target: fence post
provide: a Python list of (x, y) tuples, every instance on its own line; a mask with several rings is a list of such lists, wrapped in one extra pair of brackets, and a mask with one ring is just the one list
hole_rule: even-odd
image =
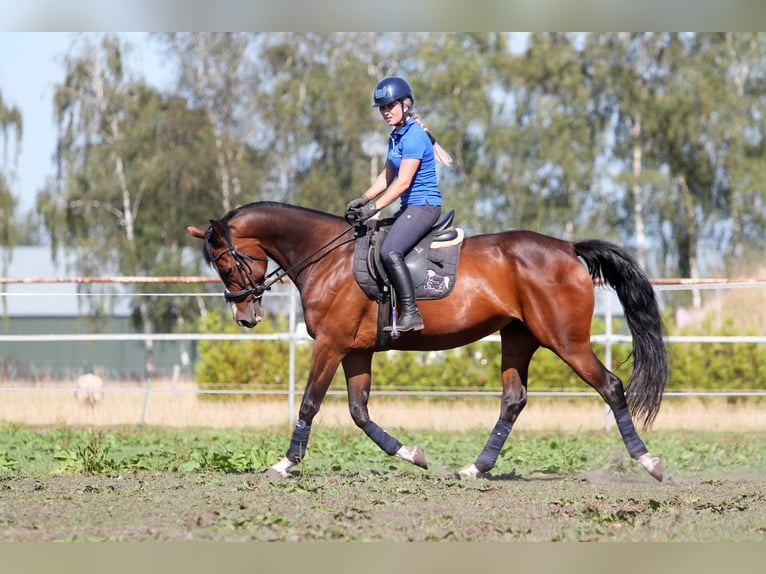
[(146, 380), (146, 385), (143, 404), (141, 418), (140, 422), (140, 426), (144, 426), (145, 422), (149, 396), (150, 392), (151, 384), (151, 377), (147, 375)]

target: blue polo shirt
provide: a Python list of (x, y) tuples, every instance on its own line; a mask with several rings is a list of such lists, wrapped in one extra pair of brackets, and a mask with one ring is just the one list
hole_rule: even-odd
[(395, 175), (398, 176), (402, 159), (420, 159), (420, 164), (410, 186), (400, 197), (401, 205), (423, 205), (428, 204), (433, 206), (442, 204), (440, 191), (438, 186), (436, 172), (436, 165), (432, 143), (426, 132), (410, 117), (400, 129), (392, 131), (389, 142), (387, 161), (393, 169)]

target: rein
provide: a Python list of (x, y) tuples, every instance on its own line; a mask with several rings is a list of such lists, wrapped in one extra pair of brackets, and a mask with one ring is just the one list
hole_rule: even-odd
[(250, 275), (250, 270), (244, 260), (268, 262), (268, 258), (249, 255), (236, 249), (227, 234), (226, 241), (228, 246), (211, 260), (216, 263), (223, 255), (230, 253), (234, 259), (242, 281), (250, 286), (246, 288), (235, 292), (225, 291), (223, 296), (228, 303), (239, 303), (251, 296), (256, 300), (261, 299), (266, 291), (270, 290), (272, 285), (331, 245), (356, 227), (350, 225), (349, 227), (286, 270), (279, 267), (264, 277), (264, 281), (260, 285), (255, 282)]

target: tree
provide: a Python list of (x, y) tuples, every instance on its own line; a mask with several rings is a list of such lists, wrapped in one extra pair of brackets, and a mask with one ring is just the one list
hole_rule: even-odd
[[(254, 155), (253, 141), (269, 128), (270, 123), (261, 112), (263, 92), (254, 59), (248, 57), (252, 51), (250, 35), (242, 33), (198, 33), (164, 33), (158, 38), (177, 63), (178, 76), (177, 91), (179, 95), (187, 97), (192, 107), (204, 112), (214, 133), (216, 170), (218, 195), (217, 205), (225, 212), (239, 205), (264, 197), (259, 185), (263, 178), (262, 163)], [(214, 203), (209, 208), (215, 210)]]
[[(6, 277), (16, 241), (14, 213), (16, 206), (16, 200), (11, 189), (11, 185), (15, 177), (15, 173), (23, 130), (22, 114), (18, 108), (5, 103), (0, 92), (0, 137), (2, 141), (2, 156), (0, 160), (0, 249), (2, 257), (0, 257), (0, 276)], [(3, 315), (7, 315), (7, 299), (3, 296)]]
[(514, 151), (507, 163), (505, 179), (517, 182), (523, 204), (518, 206), (524, 226), (570, 238), (592, 233), (603, 220), (602, 202), (592, 192), (596, 162), (601, 145), (602, 120), (593, 104), (592, 80), (582, 63), (581, 36), (576, 34), (535, 34), (530, 35), (528, 51), (512, 60), (507, 68), (507, 83), (514, 88)]
[[(732, 96), (729, 108), (731, 113), (736, 114), (737, 128), (726, 134), (725, 146), (723, 151), (727, 167), (727, 176), (731, 183), (725, 203), (726, 215), (729, 221), (727, 237), (730, 243), (730, 258), (726, 263), (731, 272), (747, 264), (750, 257), (761, 263), (766, 224), (766, 194), (763, 183), (766, 179), (766, 79), (766, 54), (763, 47), (764, 33), (726, 33), (722, 39), (720, 47), (728, 61), (728, 75)], [(748, 246), (752, 252), (748, 256)]]
[[(648, 267), (647, 231), (650, 227), (648, 204), (651, 189), (656, 186), (657, 175), (644, 164), (644, 151), (651, 144), (644, 124), (652, 121), (651, 105), (661, 75), (658, 60), (662, 53), (662, 41), (655, 33), (637, 33), (599, 34), (591, 33), (586, 36), (584, 51), (585, 64), (594, 82), (593, 98), (613, 145), (605, 150), (605, 161), (618, 167), (617, 175), (612, 181), (616, 187), (608, 204), (614, 206), (613, 222), (621, 232), (621, 239), (627, 243), (634, 243), (638, 262), (644, 268)], [(623, 184), (630, 189), (620, 202), (619, 191)]]
[(506, 99), (497, 96), (504, 87), (503, 69), (509, 57), (505, 35), (494, 33), (460, 33), (456, 34), (434, 34), (409, 36), (408, 53), (415, 57), (405, 61), (405, 73), (411, 77), (416, 98), (415, 107), (439, 142), (453, 156), (453, 165), (440, 167), (439, 176), (445, 207), (455, 206), (458, 221), (471, 232), (492, 231), (508, 227), (508, 221), (515, 221), (518, 216), (512, 209), (515, 193), (512, 182), (503, 180), (502, 167), (513, 152), (508, 144), (509, 132), (505, 110)]
[[(764, 223), (761, 209), (748, 207), (762, 205), (763, 199), (757, 188), (762, 170), (763, 139), (757, 126), (763, 123), (763, 86), (760, 74), (763, 58), (756, 34), (588, 34), (586, 45), (589, 61), (602, 86), (598, 92), (612, 121), (613, 146), (610, 159), (619, 169), (613, 182), (630, 190), (623, 195), (626, 213), (615, 220), (625, 232), (625, 241), (634, 241), (641, 265), (648, 266), (648, 251), (653, 246), (660, 255), (658, 263), (667, 274), (700, 277), (702, 263), (700, 254), (713, 248), (721, 253), (742, 253), (742, 230), (751, 231), (750, 244), (759, 244)], [(693, 305), (700, 305), (699, 293), (694, 294)], [(647, 237), (659, 240), (651, 247)]]
[[(379, 77), (377, 36), (364, 34), (277, 34), (263, 44), (261, 55), (263, 64), (262, 77), (266, 92), (254, 96), (260, 100), (267, 123), (273, 128), (263, 130), (270, 159), (272, 187), (278, 199), (334, 212), (341, 213), (350, 199), (358, 195), (369, 186), (372, 171), (376, 174), (382, 167), (385, 156), (385, 137), (379, 130), (377, 112), (370, 107), (372, 90)], [(376, 138), (382, 138), (383, 146), (375, 145)]]
[[(139, 81), (131, 81), (123, 67), (124, 53), (129, 47), (108, 34), (95, 43), (87, 41), (80, 51), (67, 57), (65, 81), (55, 89), (55, 107), (60, 129), (57, 157), (60, 171), (57, 182), (38, 196), (38, 207), (50, 232), (54, 256), (60, 243), (75, 255), (75, 269), (83, 275), (156, 275), (198, 271), (199, 265), (190, 266), (182, 261), (179, 242), (185, 239), (183, 228), (186, 223), (208, 216), (205, 199), (216, 186), (213, 130), (204, 114), (188, 109), (184, 99), (165, 98)], [(138, 297), (134, 315), (146, 334), (151, 334), (160, 320), (170, 324), (184, 314), (179, 309), (167, 307), (165, 300), (153, 301), (145, 297)], [(146, 340), (147, 374), (153, 374), (152, 343)]]
[[(719, 226), (729, 220), (729, 203), (738, 182), (731, 178), (733, 171), (741, 162), (732, 151), (742, 147), (744, 132), (743, 117), (732, 77), (732, 62), (731, 53), (724, 34), (664, 34), (658, 46), (659, 55), (656, 60), (658, 82), (651, 100), (651, 125), (644, 125), (650, 142), (645, 157), (655, 170), (665, 176), (664, 192), (654, 197), (655, 208), (660, 216), (663, 246), (676, 263), (671, 271), (684, 277), (699, 278), (702, 263), (700, 259), (706, 244), (711, 245)], [(701, 303), (700, 291), (693, 291), (692, 306), (699, 307)]]

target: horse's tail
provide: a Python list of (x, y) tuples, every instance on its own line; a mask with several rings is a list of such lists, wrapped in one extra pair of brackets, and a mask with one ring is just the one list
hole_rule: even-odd
[(650, 425), (658, 413), (665, 385), (669, 375), (668, 355), (664, 340), (665, 326), (654, 291), (645, 273), (633, 258), (623, 249), (609, 242), (596, 240), (574, 242), (575, 253), (584, 260), (591, 276), (594, 280), (600, 279), (615, 289), (622, 306), (633, 340), (633, 369), (626, 388), (626, 398), (630, 412), (634, 417), (643, 418), (644, 426)]

